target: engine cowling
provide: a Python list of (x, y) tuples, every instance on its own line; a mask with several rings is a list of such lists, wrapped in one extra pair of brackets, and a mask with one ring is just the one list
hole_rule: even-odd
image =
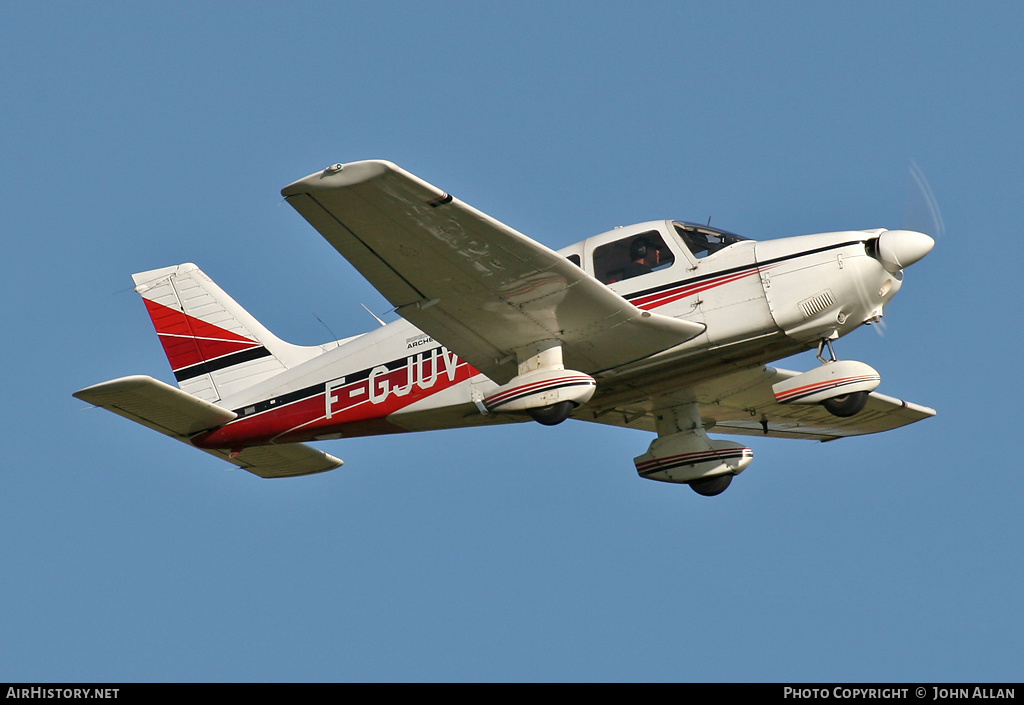
[(560, 369), (541, 369), (518, 375), (483, 399), (484, 406), (489, 413), (528, 412), (558, 405), (571, 404), (570, 409), (585, 403), (592, 397), (596, 388), (596, 381), (590, 376), (579, 371)]

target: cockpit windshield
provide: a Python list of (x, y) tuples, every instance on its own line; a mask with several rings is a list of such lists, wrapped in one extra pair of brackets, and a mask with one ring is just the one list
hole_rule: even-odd
[(724, 248), (741, 241), (745, 241), (751, 239), (709, 226), (678, 221), (674, 221), (673, 225), (678, 236), (695, 257), (702, 258), (715, 253)]

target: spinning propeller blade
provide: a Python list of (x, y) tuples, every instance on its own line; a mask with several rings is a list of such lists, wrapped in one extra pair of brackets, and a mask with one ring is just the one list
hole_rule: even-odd
[(915, 161), (911, 159), (909, 169), (911, 181), (908, 187), (903, 220), (903, 229), (926, 233), (937, 239), (941, 238), (944, 234), (945, 228), (937, 200), (923, 172)]
[[(901, 228), (884, 232), (877, 242), (875, 256), (891, 272), (897, 272), (919, 260), (931, 250), (935, 240), (944, 234), (945, 228), (938, 202), (921, 167), (912, 159), (908, 169), (910, 177), (906, 190)], [(879, 336), (884, 336), (885, 322), (880, 318), (872, 323)], [(867, 303), (869, 299), (867, 291), (860, 291), (862, 303)]]

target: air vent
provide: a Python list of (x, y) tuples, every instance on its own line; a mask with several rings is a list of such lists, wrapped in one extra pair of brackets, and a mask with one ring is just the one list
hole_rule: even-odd
[(830, 289), (825, 291), (800, 303), (799, 307), (805, 318), (810, 318), (822, 312), (827, 310), (835, 305), (835, 301)]

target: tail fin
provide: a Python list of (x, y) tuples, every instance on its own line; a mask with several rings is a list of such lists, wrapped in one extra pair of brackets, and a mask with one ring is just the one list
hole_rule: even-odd
[(230, 297), (194, 264), (185, 264), (134, 274), (135, 290), (141, 294), (180, 388), (184, 391), (206, 401), (215, 402), (322, 353), (322, 348), (290, 345), (276, 337)]

